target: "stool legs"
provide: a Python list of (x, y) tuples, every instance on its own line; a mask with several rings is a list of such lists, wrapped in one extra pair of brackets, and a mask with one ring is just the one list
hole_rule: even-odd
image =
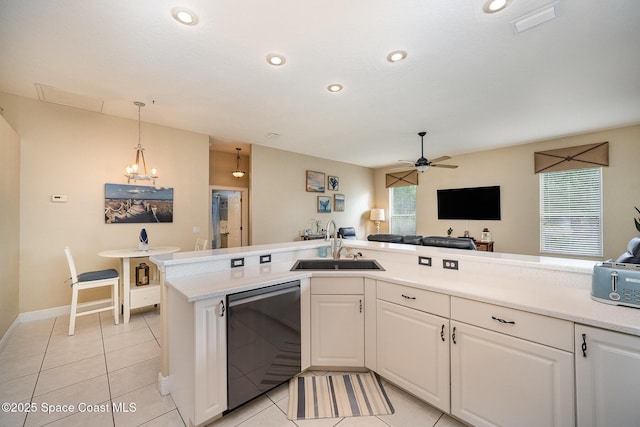
[(78, 290), (78, 288), (75, 283), (72, 287), (72, 299), (70, 315), (69, 326), (69, 334), (70, 336), (74, 335), (76, 317), (77, 317)]

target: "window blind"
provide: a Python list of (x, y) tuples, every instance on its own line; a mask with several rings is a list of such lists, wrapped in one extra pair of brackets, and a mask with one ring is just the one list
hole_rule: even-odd
[(602, 256), (602, 168), (586, 168), (544, 173), (540, 173), (540, 252), (546, 253), (598, 257)]
[(390, 232), (393, 234), (416, 234), (416, 185), (411, 186), (393, 187), (389, 189), (390, 215)]

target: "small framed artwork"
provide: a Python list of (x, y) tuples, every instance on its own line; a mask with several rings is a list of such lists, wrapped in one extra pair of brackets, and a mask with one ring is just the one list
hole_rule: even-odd
[(318, 192), (325, 193), (325, 172), (320, 172), (306, 170), (306, 192)]
[(345, 210), (345, 195), (343, 194), (335, 194), (334, 197), (334, 208), (335, 212), (344, 212)]
[(339, 178), (335, 176), (328, 176), (328, 189), (334, 191), (338, 191), (339, 189)]
[(325, 196), (318, 196), (317, 199), (318, 199), (317, 210), (318, 213), (331, 213), (331, 197)]

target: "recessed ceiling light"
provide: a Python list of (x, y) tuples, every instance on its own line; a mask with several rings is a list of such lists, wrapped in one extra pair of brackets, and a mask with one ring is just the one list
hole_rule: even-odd
[(402, 50), (391, 51), (387, 56), (387, 60), (392, 63), (397, 62), (403, 60), (407, 57), (407, 52), (406, 52)]
[(283, 65), (286, 61), (285, 57), (281, 55), (277, 54), (268, 54), (266, 58), (268, 63), (272, 65), (277, 66)]
[(510, 0), (487, 0), (483, 8), (484, 12), (487, 13), (495, 13), (502, 10), (507, 7), (507, 6), (510, 2)]
[(331, 92), (338, 92), (342, 90), (343, 88), (343, 86), (339, 84), (332, 84), (327, 87), (327, 89)]
[(198, 19), (194, 12), (188, 9), (180, 7), (175, 7), (177, 8), (173, 8), (171, 12), (173, 17), (179, 22), (185, 25), (193, 26), (198, 23)]

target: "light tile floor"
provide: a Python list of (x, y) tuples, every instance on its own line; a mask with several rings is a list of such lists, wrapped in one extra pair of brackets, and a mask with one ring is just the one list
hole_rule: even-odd
[[(36, 321), (20, 324), (13, 332), (0, 356), (0, 403), (10, 403), (9, 411), (3, 406), (0, 412), (0, 427), (39, 426), (148, 426), (185, 427), (170, 396), (161, 396), (157, 389), (160, 349), (160, 317), (158, 309), (133, 314), (129, 324), (114, 325), (112, 315), (103, 313), (77, 318), (75, 336), (68, 336), (68, 316)], [(391, 416), (357, 417), (291, 421), (287, 419), (288, 391), (285, 384), (228, 414), (210, 425), (210, 427), (285, 427), (365, 427), (423, 427), (427, 426), (458, 427), (462, 424), (386, 382), (385, 388), (396, 412)]]

